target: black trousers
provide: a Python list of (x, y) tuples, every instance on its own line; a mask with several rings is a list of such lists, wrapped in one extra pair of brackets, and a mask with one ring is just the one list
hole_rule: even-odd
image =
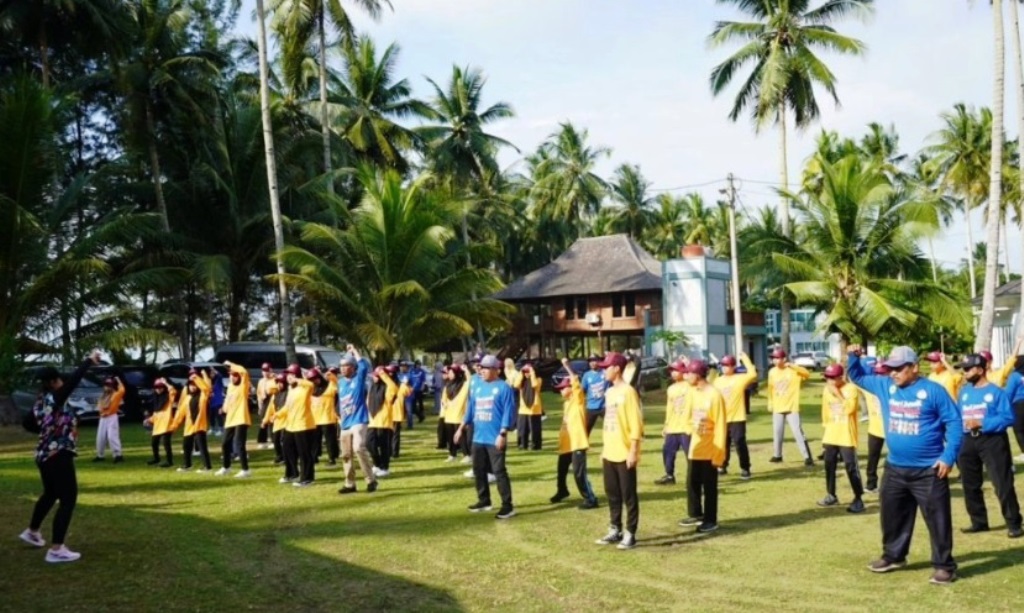
[(160, 461), (160, 454), (159, 450), (161, 445), (163, 446), (166, 458), (166, 462), (173, 465), (172, 440), (171, 442), (172, 432), (167, 432), (163, 434), (151, 437), (151, 443), (153, 455), (153, 459), (156, 461)]
[(713, 466), (711, 460), (690, 460), (687, 478), (688, 506), (689, 517), (702, 518), (705, 523), (717, 524), (718, 502), (718, 475), (717, 468)]
[(883, 557), (889, 561), (900, 562), (905, 561), (912, 539), (918, 507), (929, 531), (931, 543), (931, 562), (934, 568), (955, 571), (957, 566), (952, 554), (953, 540), (949, 480), (937, 478), (934, 468), (901, 468), (887, 464), (882, 480), (880, 495), (880, 514), (883, 542)]
[(465, 457), (471, 457), (472, 453), (472, 442), (474, 429), (472, 424), (466, 424), (463, 431), (463, 435), (460, 439), (460, 449)]
[(1008, 528), (1019, 528), (1021, 524), (1021, 514), (1014, 486), (1014, 474), (1008, 434), (1003, 432), (998, 434), (981, 434), (976, 437), (969, 434), (965, 435), (958, 459), (958, 463), (961, 473), (965, 504), (973, 526), (988, 526), (988, 517), (982, 489), (986, 470), (992, 481), (1001, 511)]
[(501, 500), (503, 509), (508, 509), (513, 507), (510, 479), (505, 464), (506, 455), (504, 450), (499, 450), (493, 445), (486, 445), (474, 443), (472, 447), (473, 468), (478, 499), (479, 502), (491, 505), (490, 489), (488, 479), (488, 474), (495, 474), (497, 489)]
[(183, 440), (183, 451), (185, 459), (185, 468), (191, 468), (192, 462), (192, 451), (197, 448), (199, 451), (205, 467), (208, 470), (212, 468), (208, 446), (207, 436), (207, 432), (203, 431), (199, 431), (191, 436), (185, 436)]
[(64, 543), (77, 500), (78, 487), (74, 463), (74, 455), (69, 451), (61, 451), (42, 462), (37, 462), (43, 486), (43, 493), (35, 504), (29, 527), (34, 531), (39, 531), (43, 521), (56, 502), (60, 503), (53, 522), (52, 544), (59, 545)]
[(222, 444), (222, 466), (226, 469), (230, 469), (233, 456), (237, 456), (243, 470), (249, 470), (248, 458), (246, 448), (246, 441), (248, 429), (248, 425), (243, 424), (226, 429)]
[(518, 415), (517, 430), (517, 445), (519, 449), (527, 449), (529, 445), (533, 450), (540, 450), (542, 447), (542, 415), (523, 415)]
[(877, 471), (881, 456), (882, 450), (885, 444), (884, 438), (869, 434), (868, 437), (868, 455), (866, 471), (866, 488), (870, 490), (876, 490), (878, 486), (878, 475)]
[(442, 422), (444, 427), (444, 431), (446, 446), (451, 457), (455, 457), (458, 453), (460, 446), (464, 446), (464, 441), (460, 440), (460, 444), (456, 444), (454, 440), (455, 434), (458, 429), (458, 424), (450, 424)]
[(568, 493), (567, 476), (571, 465), (575, 483), (580, 494), (587, 502), (596, 502), (597, 498), (587, 476), (587, 450), (578, 450), (573, 452), (563, 453), (558, 456), (557, 473), (557, 489), (559, 493)]
[(327, 450), (328, 460), (332, 465), (336, 463), (337, 459), (340, 455), (339, 440), (339, 424), (326, 424), (317, 426), (317, 430), (315, 456), (318, 461), (322, 453), (325, 446)]
[(269, 425), (267, 426), (260, 426), (257, 430), (257, 436), (256, 440), (257, 444), (264, 444), (268, 442), (270, 435), (270, 428), (273, 427)]
[(603, 408), (598, 410), (592, 410), (588, 409), (586, 415), (586, 425), (588, 438), (589, 437), (598, 419), (604, 417), (605, 411)]
[(448, 445), (447, 431), (445, 421), (439, 418), (437, 424), (437, 444), (436, 449), (446, 449)]
[(400, 454), (402, 424), (396, 421), (394, 424), (394, 430), (388, 432), (391, 432), (389, 439), (391, 449), (389, 458), (398, 458)]
[(1024, 453), (1024, 400), (1013, 403), (1013, 408), (1015, 417), (1013, 427), (1013, 431), (1019, 448), (1022, 453)]
[(722, 468), (727, 468), (730, 462), (732, 445), (735, 445), (739, 460), (741, 470), (749, 471), (751, 467), (749, 451), (746, 435), (746, 421), (742, 422), (731, 422), (727, 424), (728, 428), (726, 451), (726, 457)]
[(423, 422), (425, 418), (424, 397), (424, 393), (422, 389), (415, 392), (414, 397), (414, 410), (419, 422)]
[(295, 433), (295, 440), (298, 459), (299, 478), (300, 482), (313, 482), (315, 479), (316, 445), (319, 432), (316, 428), (300, 431)]
[(376, 428), (372, 427), (368, 429), (367, 440), (367, 444), (374, 466), (381, 470), (389, 470), (392, 448), (392, 430), (387, 428)]
[(839, 446), (828, 444), (824, 444), (824, 459), (826, 479), (826, 492), (832, 496), (836, 496), (836, 481), (838, 462), (841, 456), (844, 463), (845, 470), (855, 497), (859, 499), (863, 494), (864, 490), (859, 470), (856, 449), (852, 447)]
[[(284, 430), (278, 430), (276, 431), (272, 431), (271, 435), (271, 439), (275, 453), (275, 465), (284, 462), (283, 439)], [(272, 428), (274, 426), (268, 426), (268, 428)]]
[(299, 462), (298, 433), (282, 430), (281, 443), (285, 469), (284, 477), (287, 479), (295, 479), (299, 478), (298, 462)]
[(640, 508), (637, 493), (637, 474), (636, 467), (626, 468), (626, 462), (611, 462), (603, 459), (603, 480), (609, 507), (611, 526), (620, 531), (623, 527), (622, 516), (623, 505), (626, 507), (627, 515), (625, 529), (632, 534), (636, 534), (638, 528)]

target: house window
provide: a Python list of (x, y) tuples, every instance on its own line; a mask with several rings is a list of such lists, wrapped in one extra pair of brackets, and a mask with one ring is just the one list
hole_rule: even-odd
[(566, 320), (571, 320), (575, 319), (575, 301), (574, 297), (566, 297), (564, 301), (564, 305), (565, 317)]
[(564, 304), (565, 314), (566, 320), (585, 319), (587, 314), (587, 300), (585, 296), (570, 296), (565, 298)]
[(577, 319), (585, 319), (587, 314), (587, 300), (585, 296), (578, 296), (575, 298), (576, 306), (576, 315)]
[(614, 318), (620, 318), (625, 317), (634, 318), (636, 315), (636, 303), (634, 294), (626, 293), (628, 294), (614, 294), (612, 297), (612, 314)]

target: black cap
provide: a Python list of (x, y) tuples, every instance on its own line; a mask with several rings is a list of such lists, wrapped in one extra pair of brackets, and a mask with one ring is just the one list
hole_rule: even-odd
[(970, 354), (960, 363), (959, 367), (961, 370), (965, 370), (976, 367), (983, 368), (987, 368), (988, 363), (985, 357), (979, 354)]
[(60, 378), (60, 373), (55, 367), (47, 366), (39, 370), (36, 376), (37, 381), (49, 382)]

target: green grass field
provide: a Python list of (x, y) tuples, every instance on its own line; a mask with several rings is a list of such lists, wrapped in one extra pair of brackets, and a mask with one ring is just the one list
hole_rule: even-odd
[[(659, 487), (651, 483), (662, 474), (660, 430), (663, 417), (663, 393), (649, 393), (645, 399), (647, 430), (641, 467), (639, 548), (624, 552), (592, 545), (608, 525), (598, 459), (599, 433), (589, 471), (603, 505), (595, 511), (578, 511), (576, 497), (559, 506), (547, 503), (555, 488), (555, 451), (561, 402), (546, 393), (545, 451), (509, 453), (509, 465), (518, 516), (506, 523), (465, 511), (475, 499), (472, 481), (463, 477), (464, 465), (443, 463), (445, 453), (434, 450), (434, 419), (403, 435), (403, 453), (378, 493), (339, 497), (340, 470), (320, 470), (316, 487), (301, 490), (276, 483), (282, 471), (272, 465), (272, 451), (251, 451), (255, 476), (250, 481), (148, 468), (148, 435), (139, 425), (123, 428), (128, 462), (120, 465), (90, 463), (96, 429), (80, 430), (79, 501), (67, 544), (84, 554), (80, 563), (47, 565), (41, 552), (18, 541), (41, 487), (32, 458), (33, 436), (11, 428), (0, 430), (0, 519), (5, 528), (0, 568), (0, 610), (185, 611), (479, 611), (744, 610), (791, 611), (1020, 611), (1024, 605), (1021, 587), (1022, 544), (1006, 538), (1004, 529), (970, 537), (955, 533), (955, 553), (961, 567), (961, 580), (946, 588), (931, 586), (927, 532), (920, 520), (907, 570), (877, 577), (864, 567), (880, 553), (877, 500), (869, 495), (867, 513), (853, 517), (842, 508), (820, 509), (814, 503), (825, 494), (821, 468), (806, 472), (793, 442), (786, 442), (784, 464), (770, 464), (770, 424), (762, 399), (756, 400), (750, 431), (754, 480), (742, 483), (733, 473), (721, 481), (721, 531), (703, 538), (675, 524), (685, 513), (685, 486)], [(805, 389), (805, 428), (816, 454), (820, 447), (819, 384)], [(956, 529), (968, 525), (959, 485), (954, 487), (953, 511)], [(986, 488), (993, 528), (1004, 526), (990, 488)], [(838, 482), (841, 502), (851, 500), (843, 474)], [(176, 459), (180, 463), (180, 437), (175, 437)], [(51, 514), (42, 531), (49, 539)]]

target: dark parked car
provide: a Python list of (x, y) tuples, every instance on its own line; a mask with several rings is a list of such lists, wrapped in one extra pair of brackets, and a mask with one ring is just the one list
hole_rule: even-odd
[[(166, 363), (159, 368), (158, 376), (165, 379), (180, 390), (187, 384), (189, 370), (193, 368), (200, 369), (212, 369), (224, 379), (225, 385), (228, 381), (230, 369), (222, 363), (208, 362), (199, 362), (191, 363), (174, 361), (176, 362)], [(250, 411), (255, 412), (258, 405), (255, 396), (257, 379), (250, 379), (249, 399)]]
[[(581, 359), (570, 361), (570, 366), (577, 376), (582, 376), (589, 368), (589, 364), (587, 360)], [(550, 376), (551, 386), (553, 388), (560, 384), (568, 375), (568, 374), (564, 366), (561, 366)]]
[(637, 385), (637, 389), (644, 390), (659, 389), (666, 376), (666, 371), (668, 364), (664, 358), (648, 356), (641, 358), (639, 369), (639, 377)]

